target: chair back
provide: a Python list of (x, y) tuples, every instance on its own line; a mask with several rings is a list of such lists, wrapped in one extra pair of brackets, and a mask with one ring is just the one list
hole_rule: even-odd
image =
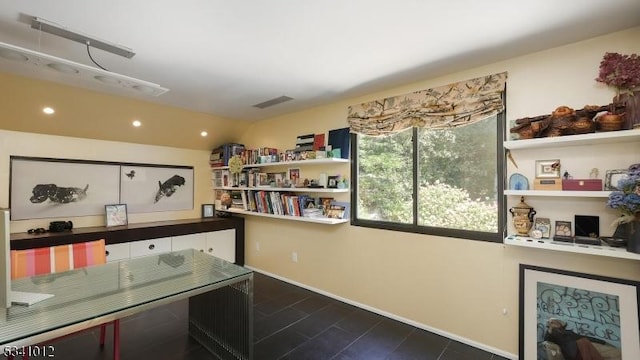
[(24, 277), (62, 272), (94, 265), (106, 264), (105, 239), (98, 240), (80, 243), (60, 245), (56, 246), (22, 250), (11, 250), (11, 278), (16, 279)]

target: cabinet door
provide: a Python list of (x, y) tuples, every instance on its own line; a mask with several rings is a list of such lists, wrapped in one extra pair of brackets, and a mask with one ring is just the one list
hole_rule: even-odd
[(213, 256), (226, 260), (230, 262), (235, 262), (235, 229), (228, 229), (219, 231), (211, 232), (206, 233), (206, 253)]
[(163, 253), (171, 251), (171, 237), (166, 237), (164, 238), (158, 238), (146, 240), (134, 241), (130, 242), (130, 251), (131, 257), (136, 257)]
[(205, 233), (199, 233), (195, 234), (191, 234), (176, 236), (172, 237), (171, 251), (176, 251), (188, 249), (195, 249), (204, 252), (206, 248), (206, 237)]
[(113, 262), (130, 258), (130, 243), (120, 243), (118, 244), (114, 244), (106, 245), (105, 248), (106, 254), (106, 258), (107, 262)]

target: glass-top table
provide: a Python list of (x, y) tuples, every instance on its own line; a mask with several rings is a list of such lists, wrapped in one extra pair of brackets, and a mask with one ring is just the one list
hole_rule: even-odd
[(210, 351), (225, 359), (252, 359), (253, 328), (252, 303), (253, 292), (252, 285), (253, 275), (250, 270), (192, 249), (131, 259), (54, 274), (37, 276), (12, 281), (12, 291), (52, 294), (53, 296), (29, 306), (15, 305), (3, 309), (0, 320), (0, 346), (25, 346), (37, 344), (84, 329), (89, 328), (178, 300), (189, 298), (189, 333)]

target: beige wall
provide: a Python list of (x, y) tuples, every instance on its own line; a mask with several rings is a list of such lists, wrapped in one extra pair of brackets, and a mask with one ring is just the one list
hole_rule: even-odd
[[(326, 226), (251, 217), (246, 218), (246, 263), (250, 266), (379, 310), (505, 355), (518, 353), (518, 264), (523, 263), (609, 276), (640, 280), (640, 261), (509, 247), (498, 244), (363, 228), (348, 225)], [(251, 147), (262, 146), (292, 147), (297, 134), (316, 133), (346, 126), (347, 107), (353, 104), (493, 73), (508, 71), (508, 119), (546, 114), (562, 104), (581, 109), (585, 104), (605, 104), (611, 101), (613, 91), (594, 81), (604, 52), (640, 53), (640, 27), (630, 30), (501, 62), (451, 75), (256, 123), (240, 140)], [(621, 158), (607, 154), (598, 159), (601, 173), (610, 165), (605, 163), (610, 157), (619, 166), (637, 162), (638, 146), (634, 145), (631, 149), (622, 147), (612, 151), (625, 151)], [(587, 175), (593, 164), (583, 160), (566, 158), (572, 172)], [(572, 212), (571, 198), (541, 205), (562, 205)], [(530, 167), (535, 156), (522, 154), (524, 167)], [(556, 150), (545, 150), (544, 156), (564, 156)], [(298, 252), (298, 263), (291, 262), (291, 254)]]
[[(0, 129), (27, 132), (127, 142), (140, 144), (159, 145), (191, 149), (209, 150), (223, 143), (236, 139), (246, 129), (246, 123), (239, 121), (233, 121), (210, 115), (157, 104), (151, 102), (110, 95), (49, 82), (31, 79), (0, 72)], [(51, 116), (44, 115), (40, 109), (46, 106), (53, 107), (57, 112)], [(135, 128), (130, 125), (135, 118), (144, 124), (139, 128)], [(203, 129), (210, 134), (206, 137), (199, 136)]]

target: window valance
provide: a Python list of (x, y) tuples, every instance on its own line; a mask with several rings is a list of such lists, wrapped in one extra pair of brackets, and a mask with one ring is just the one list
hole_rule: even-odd
[(505, 88), (507, 72), (480, 77), (438, 87), (351, 106), (349, 107), (348, 118), (351, 132), (368, 135), (379, 136), (399, 132), (412, 127), (437, 128), (447, 128), (467, 125), (497, 114), (503, 110), (504, 106), (502, 94)]

